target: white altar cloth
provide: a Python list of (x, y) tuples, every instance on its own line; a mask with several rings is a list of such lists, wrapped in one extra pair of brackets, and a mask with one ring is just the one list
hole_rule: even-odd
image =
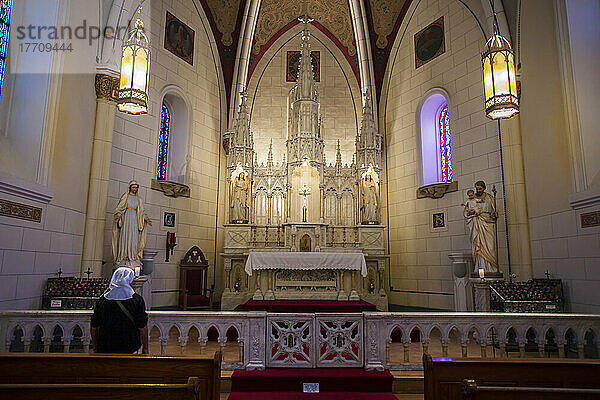
[(362, 277), (367, 277), (367, 271), (366, 262), (363, 253), (337, 253), (315, 252), (250, 252), (245, 265), (245, 272), (251, 276), (253, 270), (274, 269), (291, 269), (306, 270), (329, 269), (360, 270)]

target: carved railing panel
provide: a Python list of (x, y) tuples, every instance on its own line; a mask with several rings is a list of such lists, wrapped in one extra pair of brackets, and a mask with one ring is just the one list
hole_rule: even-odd
[(315, 367), (314, 321), (314, 314), (270, 314), (267, 318), (267, 367), (303, 368)]
[(318, 355), (317, 367), (363, 367), (363, 320), (362, 315), (318, 315), (316, 318), (317, 349)]

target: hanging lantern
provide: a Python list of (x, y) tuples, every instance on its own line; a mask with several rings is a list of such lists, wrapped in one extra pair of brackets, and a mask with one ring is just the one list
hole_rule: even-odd
[(497, 32), (496, 26), (494, 26), (494, 35), (486, 42), (487, 50), (482, 56), (484, 81), (485, 105), (486, 115), (492, 119), (509, 118), (519, 112), (519, 101), (517, 95), (516, 78), (514, 64), (514, 56), (509, 42)]
[(143, 114), (147, 113), (148, 88), (149, 84), (150, 54), (149, 43), (144, 31), (144, 26), (141, 20), (137, 19), (123, 47), (119, 90), (117, 104), (120, 111), (131, 114)]

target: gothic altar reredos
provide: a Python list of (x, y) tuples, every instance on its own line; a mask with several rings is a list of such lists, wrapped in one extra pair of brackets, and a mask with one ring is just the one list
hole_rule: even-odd
[[(225, 288), (222, 298), (222, 310), (231, 309), (252, 297), (268, 299), (348, 299), (347, 293), (358, 293), (361, 299), (374, 303), (381, 310), (387, 310), (387, 297), (384, 287), (384, 275), (387, 257), (384, 245), (384, 227), (381, 223), (381, 202), (380, 198), (382, 138), (375, 128), (370, 95), (366, 93), (363, 100), (363, 119), (355, 143), (355, 152), (352, 164), (343, 165), (338, 143), (336, 163), (327, 165), (324, 159), (324, 146), (321, 115), (318, 89), (314, 81), (310, 55), (310, 35), (305, 26), (302, 37), (301, 56), (297, 83), (290, 92), (288, 106), (286, 153), (281, 163), (274, 162), (271, 147), (266, 163), (257, 164), (245, 95), (244, 93), (232, 128), (225, 136), (224, 143), (227, 153), (227, 176), (229, 187), (228, 222), (225, 226), (224, 262)], [(367, 265), (367, 276), (363, 277), (350, 271), (329, 270), (311, 271), (302, 270), (264, 271), (250, 277), (243, 271), (248, 255), (251, 251), (298, 252), (364, 253)], [(285, 280), (286, 286), (279, 285)]]

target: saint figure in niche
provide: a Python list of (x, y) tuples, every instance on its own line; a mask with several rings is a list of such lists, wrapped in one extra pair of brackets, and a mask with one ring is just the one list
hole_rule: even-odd
[(249, 181), (247, 174), (240, 166), (234, 171), (230, 185), (230, 194), (231, 198), (230, 205), (230, 215), (232, 223), (248, 223), (248, 209), (250, 188)]
[(114, 263), (116, 267), (128, 267), (134, 269), (141, 266), (142, 254), (146, 241), (146, 225), (152, 226), (152, 222), (145, 213), (142, 200), (138, 195), (139, 186), (137, 182), (133, 180), (129, 182), (127, 192), (122, 195), (114, 212), (112, 243), (112, 252)]
[(363, 224), (374, 224), (379, 223), (379, 179), (376, 172), (375, 172), (370, 165), (367, 170), (362, 176), (360, 184), (360, 191), (362, 206), (361, 205), (362, 221)]
[(468, 227), (472, 246), (472, 253), (474, 265), (474, 273), (478, 275), (479, 269), (483, 269), (485, 275), (498, 273), (496, 230), (496, 223), (498, 216), (495, 199), (491, 194), (485, 192), (486, 186), (484, 181), (477, 181), (475, 184), (475, 191), (474, 195), (468, 192), (469, 198), (465, 204), (463, 214)]

